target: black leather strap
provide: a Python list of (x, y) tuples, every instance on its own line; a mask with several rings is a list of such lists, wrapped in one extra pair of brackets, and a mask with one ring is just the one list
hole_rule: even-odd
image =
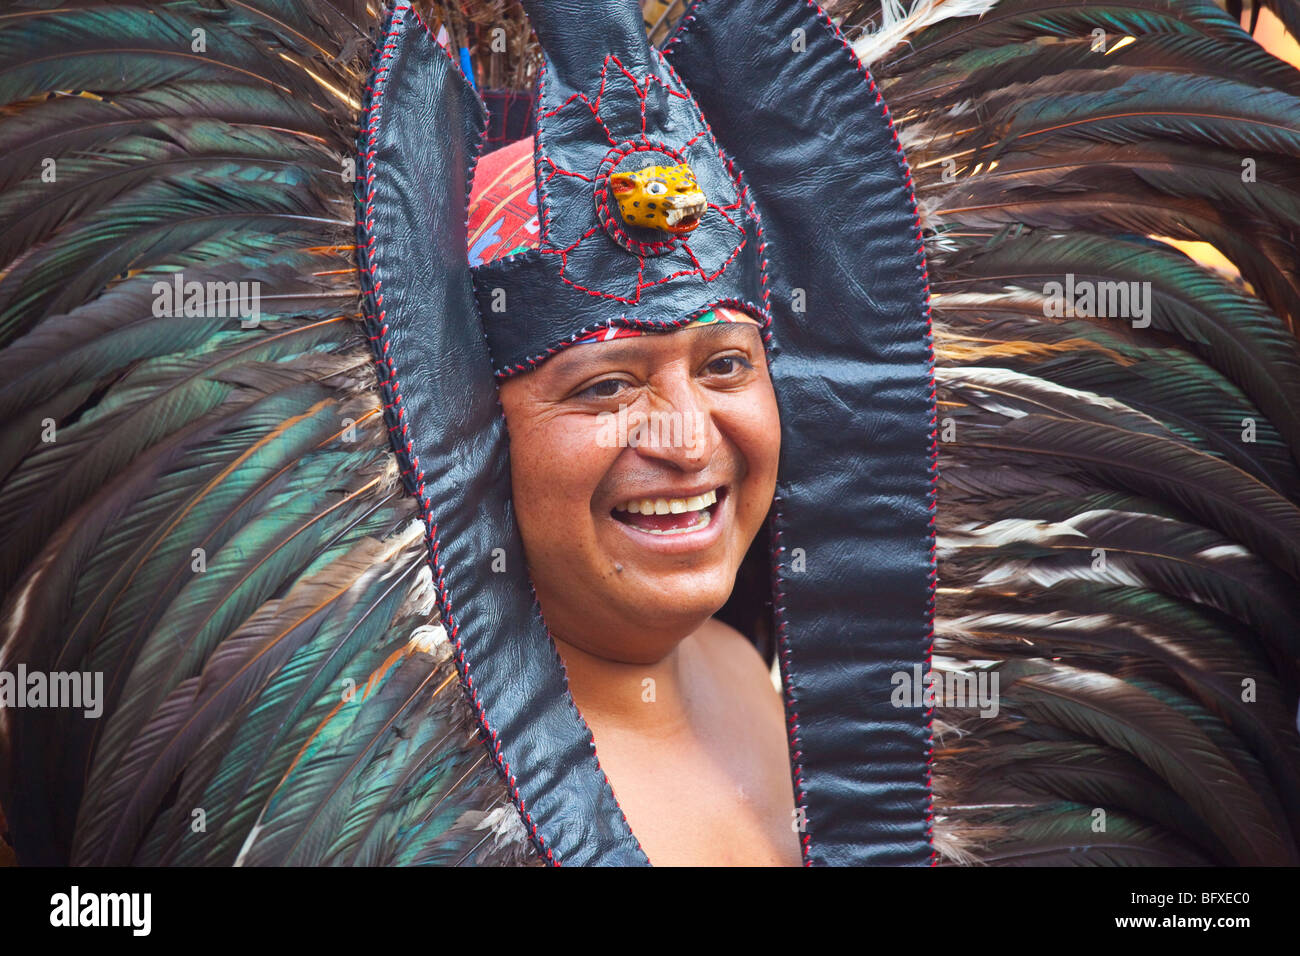
[[(609, 52), (618, 57), (629, 71), (639, 76), (658, 69), (658, 59), (648, 43), (639, 0), (602, 0), (598, 5), (589, 0), (521, 0), (530, 24), (544, 48), (549, 68), (562, 84), (572, 89), (586, 89), (593, 79), (598, 80), (604, 66), (603, 56)], [(664, 117), (651, 115), (649, 121), (652, 127), (661, 125)]]
[(924, 709), (892, 706), (893, 675), (926, 670), (932, 632), (934, 407), (927, 282), (910, 175), (875, 86), (823, 11), (809, 0), (702, 0), (693, 4), (666, 49), (670, 62), (697, 97), (720, 143), (744, 171), (762, 216), (773, 313), (773, 374), (783, 425), (774, 559), (780, 647), (799, 803), (806, 809), (805, 858), (812, 863), (924, 864), (930, 861), (929, 714)]
[[(386, 401), (386, 414), (407, 486), (421, 503), (444, 621), (457, 649), (457, 665), (493, 757), (541, 854), (552, 863), (648, 864), (595, 760), (591, 734), (574, 706), (554, 647), (535, 606), (512, 510), (507, 436), (469, 276), (466, 231), (468, 185), (485, 125), (483, 107), (457, 67), (407, 5), (397, 5), (377, 55), (360, 147), (359, 234), (373, 339)], [(506, 573), (493, 571), (494, 558), (504, 557)]]

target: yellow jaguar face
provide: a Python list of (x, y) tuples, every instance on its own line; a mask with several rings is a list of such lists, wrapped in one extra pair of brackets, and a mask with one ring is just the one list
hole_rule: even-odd
[(693, 172), (687, 163), (670, 166), (652, 166), (636, 172), (613, 172), (609, 180), (623, 220), (630, 225), (661, 230), (676, 235), (684, 235), (695, 229), (707, 207), (706, 197), (699, 188)]

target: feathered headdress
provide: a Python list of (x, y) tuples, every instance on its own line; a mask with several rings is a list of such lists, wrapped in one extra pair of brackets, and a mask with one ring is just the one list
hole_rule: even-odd
[[(551, 156), (591, 135), (590, 184), (539, 165), (530, 141), (479, 159), (483, 114), (476, 94), (410, 9), (352, 0), (185, 0), (39, 3), (0, 16), (0, 541), (0, 834), (24, 864), (461, 864), (643, 860), (601, 776), (532, 603), (509, 510), (505, 438), (493, 382), (510, 341), (485, 339), (494, 316), (510, 316), (523, 352), (561, 347), (583, 324), (546, 331), (513, 301), (515, 265), (569, 278), (631, 299), (621, 272), (638, 258), (605, 224), (648, 244), (699, 257), (732, 182), (761, 230), (759, 305), (785, 434), (771, 534), (771, 584), (806, 861), (916, 862), (934, 858), (995, 864), (1293, 864), (1300, 856), (1300, 737), (1296, 731), (1300, 553), (1300, 287), (1294, 253), (1300, 230), (1300, 75), (1243, 31), (1240, 2), (1130, 0), (1122, 7), (1029, 0), (839, 0), (847, 39), (879, 83), (916, 174), (929, 264), (923, 266), (906, 171), (873, 83), (820, 9), (806, 0), (692, 0), (670, 37), (655, 29), (661, 54), (634, 43), (627, 4), (535, 4), (553, 65), (538, 115)], [(647, 97), (647, 137), (681, 155), (688, 94), (729, 166), (719, 194), (714, 166), (656, 151), (621, 158), (599, 210), (594, 181), (609, 149), (579, 74), (612, 52), (645, 84), (617, 75), (626, 105)], [(628, 335), (632, 319), (672, 323), (739, 284), (738, 258), (710, 283), (697, 271), (651, 287), (636, 305), (591, 297), (599, 335)], [(592, 231), (570, 264), (542, 239), (538, 197), (549, 187), (591, 191), (572, 215)], [(928, 825), (928, 709), (882, 703), (897, 678), (945, 678), (935, 719), (933, 832)], [(934, 288), (941, 496), (931, 512), (926, 276)], [(515, 204), (523, 234), (494, 233), (492, 166), (515, 162), (529, 186)], [(935, 657), (928, 673), (931, 514), (939, 531)], [(50, 675), (86, 691), (79, 707), (39, 706)], [(494, 2), (475, 6), (477, 23), (523, 25), (523, 10)], [(685, 201), (640, 222), (657, 177)], [(479, 313), (484, 277), (500, 269), (504, 312)], [(1297, 32), (1294, 3), (1265, 0), (1264, 6)], [(509, 551), (509, 579), (487, 568), (492, 548)], [(948, 690), (997, 687), (987, 705)], [(687, 311), (663, 305), (677, 282)]]

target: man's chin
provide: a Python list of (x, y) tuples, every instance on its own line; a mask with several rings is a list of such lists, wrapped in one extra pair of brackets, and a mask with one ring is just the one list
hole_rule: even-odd
[(629, 574), (626, 569), (622, 576), (625, 587), (620, 603), (625, 607), (625, 616), (646, 624), (656, 622), (692, 631), (719, 610), (729, 598), (735, 579), (735, 573), (728, 576), (721, 571), (703, 572), (693, 569), (664, 572), (647, 571)]

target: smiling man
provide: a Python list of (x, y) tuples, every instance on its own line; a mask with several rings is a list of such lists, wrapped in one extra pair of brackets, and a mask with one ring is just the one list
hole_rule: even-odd
[[(500, 388), (511, 444), (513, 500), (538, 602), (566, 668), (571, 692), (589, 727), (613, 790), (651, 862), (679, 864), (799, 864), (799, 853), (781, 704), (758, 652), (744, 635), (712, 617), (731, 596), (738, 570), (772, 505), (780, 448), (780, 424), (759, 326), (745, 313), (723, 309), (680, 331), (593, 341), (564, 351)], [(601, 439), (613, 413), (641, 423), (622, 446)]]

